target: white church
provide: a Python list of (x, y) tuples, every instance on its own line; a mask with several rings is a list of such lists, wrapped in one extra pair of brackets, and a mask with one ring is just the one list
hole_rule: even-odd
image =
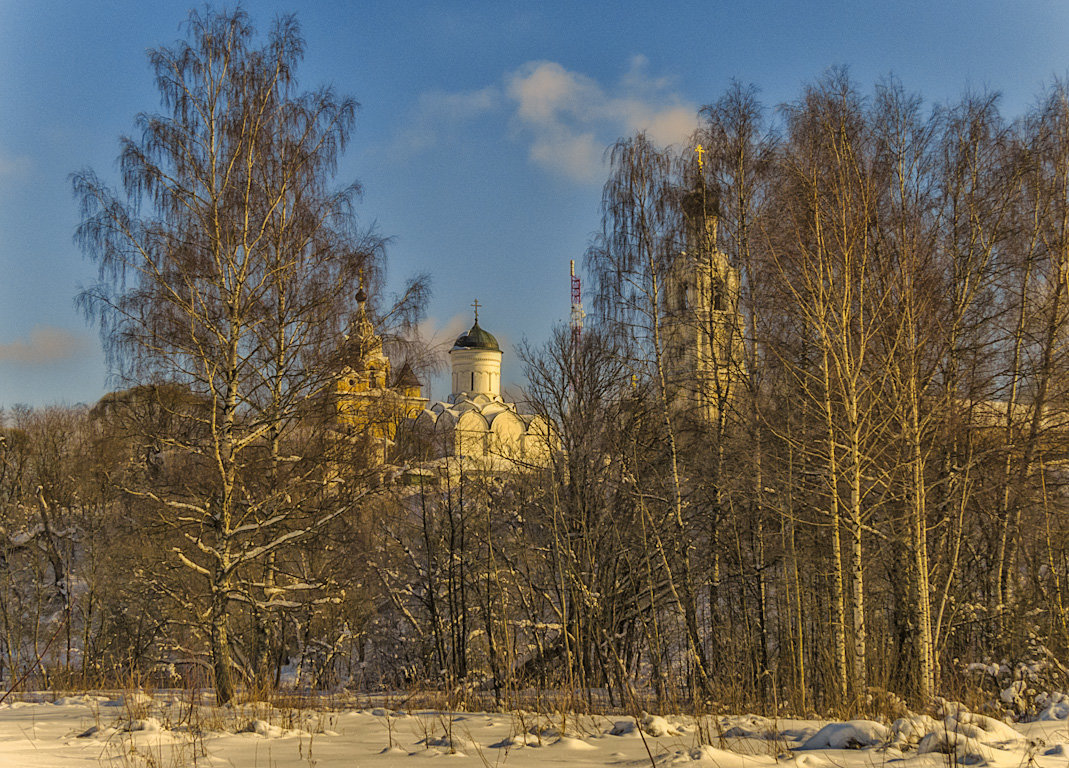
[(458, 337), (449, 353), (452, 391), (446, 400), (432, 403), (415, 417), (412, 427), (416, 435), (429, 450), (431, 458), (440, 462), (461, 461), (464, 471), (507, 472), (543, 466), (548, 462), (553, 446), (552, 434), (546, 419), (537, 415), (520, 413), (514, 403), (506, 402), (501, 396), (501, 365), (503, 353), (495, 337), (480, 326), (478, 320), (478, 305), (476, 301), (474, 325), (467, 332)]

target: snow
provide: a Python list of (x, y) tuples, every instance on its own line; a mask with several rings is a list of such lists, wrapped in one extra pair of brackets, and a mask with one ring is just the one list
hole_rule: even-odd
[(1008, 705), (1012, 705), (1020, 699), (1021, 695), (1025, 692), (1026, 684), (1024, 680), (1016, 680), (1000, 692), (1000, 698), (1003, 703)]
[(264, 720), (256, 719), (251, 721), (241, 732), (246, 733), (252, 733), (267, 738), (282, 738), (287, 736), (300, 735), (311, 735), (306, 732), (299, 729), (285, 729), (280, 726), (272, 724)]
[(876, 746), (887, 741), (890, 732), (887, 726), (870, 720), (853, 720), (848, 722), (830, 723), (819, 730), (798, 748), (802, 750), (841, 749), (857, 749)]
[(1022, 754), (1030, 756), (1035, 746), (1018, 731), (1009, 725), (993, 718), (968, 711), (963, 705), (956, 703), (945, 703), (942, 707), (944, 718), (928, 731), (918, 743), (917, 751), (919, 755), (932, 753), (942, 755), (954, 755), (958, 764), (969, 765), (1010, 763), (1020, 759)]
[(1038, 705), (1044, 708), (1036, 716), (1037, 720), (1053, 721), (1069, 719), (1069, 696), (1060, 692), (1048, 694), (1037, 700)]
[(640, 716), (640, 723), (643, 731), (653, 737), (672, 736), (677, 736), (681, 734), (681, 730), (674, 725), (671, 724), (663, 717), (642, 712)]
[[(709, 745), (701, 745), (689, 751), (688, 756), (690, 761), (713, 766), (717, 768), (760, 768), (777, 764), (775, 757), (767, 755), (748, 755), (722, 749)], [(687, 762), (680, 756), (672, 762), (677, 764)]]
[(916, 748), (926, 735), (937, 730), (941, 726), (935, 719), (925, 714), (912, 714), (896, 720), (891, 724), (888, 745), (903, 751)]
[[(944, 768), (950, 758), (957, 764), (1008, 768), (1025, 764), (1040, 768), (1064, 768), (1069, 751), (1064, 720), (1043, 720), (1014, 726), (945, 702), (935, 717), (913, 713), (888, 725), (871, 720), (834, 721), (773, 719), (752, 715), (695, 717), (641, 712), (636, 717), (537, 713), (454, 713), (430, 710), (398, 711), (392, 708), (327, 708), (279, 709), (264, 701), (224, 708), (190, 704), (191, 694), (135, 693), (124, 696), (76, 695), (56, 697), (51, 704), (44, 695), (0, 704), (0, 765), (48, 768), (109, 765), (144, 766), (228, 765), (236, 768), (358, 765), (383, 768), (415, 767), (440, 759), (450, 766), (512, 766), (519, 768), (618, 766), (707, 766), (722, 768), (866, 768), (887, 762), (904, 762), (903, 768)], [(1051, 696), (1051, 705), (1068, 704), (1063, 696)]]

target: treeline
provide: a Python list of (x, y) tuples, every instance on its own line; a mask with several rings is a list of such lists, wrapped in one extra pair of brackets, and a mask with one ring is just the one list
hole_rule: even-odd
[[(428, 689), (513, 703), (532, 689), (554, 691), (572, 706), (639, 702), (799, 712), (867, 709), (900, 696), (915, 704), (982, 682), (994, 693), (1020, 678), (1014, 708), (1028, 710), (1027, 691), (1065, 687), (1066, 617), (1066, 297), (1069, 262), (1069, 90), (1056, 82), (1022, 119), (1004, 119), (995, 96), (973, 94), (934, 110), (890, 80), (865, 97), (843, 71), (831, 71), (774, 113), (739, 85), (701, 112), (702, 127), (691, 146), (661, 149), (639, 134), (613, 146), (601, 228), (587, 255), (594, 310), (580, 335), (561, 327), (544, 346), (523, 348), (530, 406), (556, 425), (551, 463), (512, 473), (462, 472), (372, 418), (339, 423), (331, 394), (338, 371), (360, 376), (363, 353), (352, 320), (370, 312), (394, 351), (416, 361), (418, 345), (401, 340), (423, 306), (425, 284), (417, 279), (391, 308), (376, 289), (384, 249), (351, 216), (357, 186), (332, 189), (331, 176), (351, 130), (354, 103), (329, 91), (300, 92), (294, 77), (302, 46), (294, 19), (280, 18), (261, 46), (244, 13), (191, 15), (188, 42), (152, 54), (165, 111), (140, 118), (141, 138), (123, 140), (118, 193), (88, 171), (73, 177), (84, 215), (78, 236), (101, 277), (82, 297), (128, 387), (88, 409), (16, 410), (5, 415), (0, 446), (0, 672), (7, 683), (214, 685), (219, 701), (280, 686)], [(368, 413), (396, 414), (396, 408), (367, 396)], [(969, 663), (987, 663), (987, 679), (967, 677)]]
[[(69, 688), (142, 685), (175, 687), (216, 685), (217, 634), (225, 631), (230, 684), (261, 693), (282, 684), (331, 689), (352, 676), (362, 654), (356, 643), (375, 606), (366, 597), (367, 565), (353, 554), (366, 551), (369, 487), (378, 484), (361, 440), (332, 440), (329, 422), (282, 441), (287, 449), (302, 449), (272, 478), (269, 448), (245, 459), (261, 476), (260, 483), (244, 478), (240, 508), (222, 536), (211, 510), (197, 510), (196, 496), (210, 497), (216, 482), (211, 466), (178, 447), (190, 423), (205, 416), (186, 388), (145, 386), (111, 394), (92, 408), (15, 409), (5, 415), (0, 446), (0, 501), (3, 505), (0, 548), (0, 674), (6, 686)], [(270, 510), (258, 503), (274, 485), (287, 488)], [(218, 598), (220, 575), (209, 568), (221, 559), (226, 593)], [(323, 478), (323, 464), (355, 467)], [(212, 612), (213, 600), (224, 600), (225, 624)], [(342, 649), (346, 665), (334, 666)], [(327, 438), (308, 438), (314, 430)]]
[(416, 506), (409, 533), (392, 536), (409, 560), (390, 592), (427, 644), (423, 664), (450, 679), (606, 692), (618, 705), (640, 696), (796, 711), (867, 708), (899, 698), (919, 706), (935, 695), (978, 696), (1025, 714), (1043, 692), (1066, 686), (1066, 611), (1067, 307), (1069, 255), (1069, 89), (1057, 81), (1020, 120), (1004, 119), (994, 95), (968, 94), (958, 103), (931, 108), (891, 79), (864, 96), (844, 71), (831, 71), (774, 113), (761, 106), (753, 90), (736, 85), (701, 113), (703, 127), (690, 146), (662, 149), (640, 134), (615, 144), (603, 200), (603, 226), (586, 255), (595, 312), (580, 337), (563, 328), (544, 347), (524, 349), (530, 406), (556, 423), (561, 450), (546, 470), (497, 485), (468, 477)]
[[(892, 79), (864, 97), (843, 70), (829, 72), (772, 115), (749, 88), (736, 85), (701, 113), (702, 128), (690, 147), (661, 150), (641, 134), (616, 143), (603, 200), (603, 226), (586, 259), (595, 283), (596, 322), (577, 347), (563, 337), (528, 359), (533, 401), (555, 418), (564, 441), (549, 509), (573, 650), (575, 676), (607, 680), (614, 674), (613, 652), (644, 656), (649, 683), (685, 681), (691, 695), (763, 704), (788, 701), (796, 711), (863, 704), (879, 689), (919, 702), (961, 689), (967, 662), (1007, 662), (992, 685), (1024, 689), (1065, 685), (1066, 611), (1067, 306), (1069, 283), (1069, 87), (1057, 81), (1022, 119), (1006, 121), (994, 95), (970, 94), (955, 104), (930, 108)], [(690, 340), (712, 364), (680, 381), (679, 322), (695, 324)], [(682, 265), (692, 274), (684, 320), (673, 295)]]

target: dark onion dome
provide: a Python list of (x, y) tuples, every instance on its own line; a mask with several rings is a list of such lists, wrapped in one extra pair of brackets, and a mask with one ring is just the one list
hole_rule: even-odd
[(454, 349), (486, 349), (500, 352), (501, 350), (495, 337), (480, 327), (477, 319), (471, 329), (465, 334), (458, 337), (454, 345)]

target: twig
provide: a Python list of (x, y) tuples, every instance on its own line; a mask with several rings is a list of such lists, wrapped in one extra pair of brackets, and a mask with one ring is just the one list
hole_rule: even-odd
[(48, 640), (40, 654), (36, 656), (34, 663), (25, 671), (21, 677), (14, 681), (8, 689), (0, 698), (0, 705), (22, 684), (37, 667), (42, 665), (42, 658), (67, 624), (66, 616)]

